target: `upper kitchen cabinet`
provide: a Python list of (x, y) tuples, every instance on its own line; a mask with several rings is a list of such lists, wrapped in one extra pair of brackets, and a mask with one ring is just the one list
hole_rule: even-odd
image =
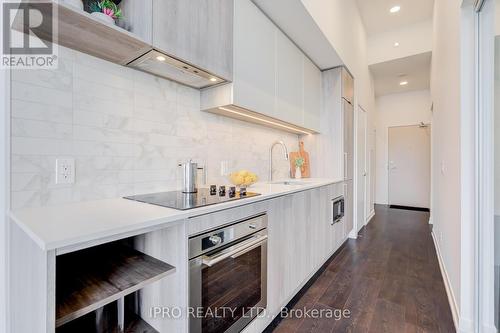
[(202, 90), (201, 99), (201, 106), (202, 110), (299, 134), (310, 134), (318, 132), (319, 115), (320, 109), (319, 103), (321, 91), (320, 86), (319, 71), (293, 42), (250, 0), (239, 0), (234, 2), (234, 26), (233, 57), (234, 69), (233, 82), (225, 85), (220, 85)]
[[(104, 21), (93, 14), (87, 5), (84, 10), (71, 6), (63, 0), (53, 0), (52, 4), (57, 8), (53, 11), (47, 8), (43, 14), (47, 18), (57, 13), (58, 34), (57, 44), (122, 65), (125, 65), (196, 88), (203, 88), (232, 80), (233, 62), (233, 0), (122, 0), (119, 5), (123, 15), (116, 23)], [(29, 27), (37, 36), (50, 41), (53, 36), (48, 24), (37, 27)], [(13, 23), (13, 28), (19, 31), (27, 31), (20, 10)], [(25, 4), (33, 7), (35, 2)]]
[(233, 64), (233, 0), (153, 0), (152, 38), (153, 48), (178, 59), (186, 62), (226, 80), (232, 80)]
[(303, 119), (304, 127), (314, 130), (319, 132), (320, 128), (321, 88), (322, 90), (321, 81), (321, 71), (307, 57), (303, 57), (303, 71), (304, 75), (303, 86), (303, 108), (304, 106)]
[(145, 16), (143, 25), (151, 25), (151, 50), (127, 65), (135, 68), (182, 83), (195, 88), (204, 88), (232, 80), (233, 74), (233, 0), (152, 0), (152, 10), (149, 21)]
[(276, 91), (274, 115), (279, 119), (295, 124), (302, 124), (303, 120), (303, 88), (304, 84), (303, 61), (304, 55), (293, 43), (293, 42), (279, 30), (276, 33)]
[(253, 110), (266, 110), (270, 113), (274, 112), (276, 78), (275, 74), (276, 68), (275, 49), (276, 45), (275, 30), (276, 29), (272, 22), (250, 1), (235, 1), (234, 22), (234, 99), (238, 105), (246, 109)]

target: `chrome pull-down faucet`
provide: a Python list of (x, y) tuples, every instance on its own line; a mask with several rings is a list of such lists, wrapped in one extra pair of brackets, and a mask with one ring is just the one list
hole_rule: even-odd
[[(270, 183), (273, 179), (273, 162), (272, 164), (273, 148), (277, 145), (281, 145), (283, 149), (285, 159), (286, 159), (288, 162), (289, 158), (288, 150), (284, 142), (280, 140), (273, 143), (270, 148), (269, 155), (269, 181)], [(290, 164), (289, 166), (289, 175), (291, 171), (290, 168)]]

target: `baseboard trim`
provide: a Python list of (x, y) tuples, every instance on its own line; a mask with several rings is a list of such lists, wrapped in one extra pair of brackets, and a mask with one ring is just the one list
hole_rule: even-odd
[(443, 261), (439, 245), (436, 239), (434, 232), (431, 232), (432, 237), (434, 244), (438, 260), (446, 291), (451, 310), (454, 323), (455, 329), (458, 330), (460, 319), (457, 302), (455, 296), (451, 287), (451, 283)]
[(475, 333), (474, 330), (475, 330), (473, 321), (469, 320), (470, 319), (465, 319), (462, 317), (461, 316), (459, 324), (459, 328), (457, 331), (457, 332), (462, 333)]
[(429, 208), (419, 207), (408, 206), (398, 205), (389, 205), (389, 208), (393, 209), (410, 210), (415, 211), (430, 212), (430, 210)]
[(368, 216), (365, 222), (365, 225), (369, 225), (367, 224), (370, 223), (375, 215), (375, 210), (372, 210)]
[(356, 230), (354, 229), (349, 233), (348, 238), (350, 239), (354, 239), (355, 241), (358, 237), (358, 232), (354, 231)]
[(498, 333), (497, 329), (496, 328), (496, 327), (485, 325), (483, 325), (482, 332), (487, 333)]

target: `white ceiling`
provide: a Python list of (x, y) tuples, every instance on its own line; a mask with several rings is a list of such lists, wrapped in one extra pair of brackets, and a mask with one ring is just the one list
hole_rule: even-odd
[[(430, 89), (430, 71), (432, 52), (427, 52), (421, 54), (372, 65), (370, 65), (370, 69), (373, 75), (376, 96), (418, 90)], [(408, 81), (408, 85), (404, 86), (400, 86), (400, 81)]]
[[(433, 12), (434, 0), (356, 0), (367, 34), (372, 35), (393, 30), (419, 22), (431, 19)], [(389, 12), (390, 8), (397, 5), (402, 8), (398, 13), (392, 14)]]

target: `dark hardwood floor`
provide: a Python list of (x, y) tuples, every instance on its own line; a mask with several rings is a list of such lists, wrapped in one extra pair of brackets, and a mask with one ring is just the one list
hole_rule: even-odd
[(337, 320), (333, 318), (302, 318), (290, 317), (282, 319), (273, 332), (319, 332), (388, 332), (392, 333), (409, 332), (455, 332), (451, 313), (428, 223), (429, 213), (425, 212), (390, 209), (384, 206), (376, 206), (376, 216), (361, 232), (360, 237), (356, 240), (349, 240), (342, 250), (330, 260), (326, 268), (294, 305), (292, 309), (345, 309), (350, 311), (350, 317)]

